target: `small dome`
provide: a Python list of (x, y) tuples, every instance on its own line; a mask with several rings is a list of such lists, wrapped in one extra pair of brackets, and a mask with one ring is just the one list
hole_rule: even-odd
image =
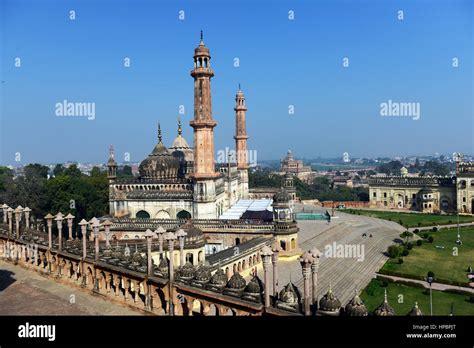
[(406, 176), (408, 174), (408, 170), (407, 168), (403, 166), (400, 170), (400, 174), (403, 176)]
[(186, 238), (189, 239), (200, 238), (204, 238), (204, 234), (202, 230), (194, 226), (190, 218), (185, 224), (180, 227), (187, 233), (187, 234)]
[(169, 269), (169, 265), (168, 261), (166, 257), (163, 257), (160, 262), (158, 266), (158, 269), (160, 273), (164, 274), (168, 274)]
[(300, 301), (301, 296), (298, 289), (294, 284), (290, 282), (280, 291), (279, 296), (279, 300), (287, 304), (294, 305), (299, 304), (299, 299)]
[(368, 312), (366, 307), (362, 300), (360, 298), (357, 291), (355, 295), (352, 299), (345, 307), (345, 311), (348, 316), (367, 316)]
[(190, 280), (194, 278), (195, 274), (195, 270), (193, 265), (188, 261), (179, 269), (179, 277), (183, 279), (184, 280)]
[(204, 282), (209, 282), (212, 277), (211, 272), (209, 267), (205, 265), (203, 265), (196, 270), (194, 279), (199, 282), (206, 283)]
[(419, 307), (418, 308), (418, 304), (416, 301), (415, 304), (413, 308), (412, 308), (408, 314), (410, 316), (421, 316), (423, 315)]
[(336, 297), (332, 291), (331, 287), (330, 285), (328, 292), (320, 299), (319, 304), (319, 310), (325, 311), (328, 312), (335, 312), (339, 311), (341, 307), (341, 303), (339, 299)]
[(227, 278), (223, 270), (219, 268), (210, 279), (210, 283), (218, 287), (222, 287), (226, 285), (227, 283)]
[(279, 192), (276, 193), (273, 197), (273, 202), (280, 203), (287, 203), (291, 201), (291, 197), (286, 190), (287, 189), (281, 188)]
[(246, 286), (246, 284), (245, 279), (240, 275), (241, 274), (237, 272), (235, 273), (234, 273), (227, 283), (227, 288), (235, 290), (244, 290)]
[(374, 311), (374, 315), (377, 316), (393, 316), (395, 315), (395, 311), (394, 310), (388, 303), (386, 289), (385, 291), (384, 298), (384, 302)]
[(245, 292), (251, 294), (260, 294), (264, 292), (264, 285), (263, 283), (258, 276), (255, 275), (247, 285), (245, 289)]
[(162, 142), (161, 131), (158, 127), (158, 144), (154, 148), (151, 154), (149, 154), (147, 158), (141, 162), (139, 168), (140, 178), (150, 179), (177, 178), (180, 165), (179, 160), (173, 156), (171, 152), (166, 148)]

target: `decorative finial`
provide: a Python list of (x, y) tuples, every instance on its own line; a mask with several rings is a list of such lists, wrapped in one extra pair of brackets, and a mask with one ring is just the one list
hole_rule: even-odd
[(162, 135), (161, 130), (160, 123), (158, 123), (158, 143), (162, 143)]
[(201, 30), (200, 33), (200, 39), (202, 43), (203, 40), (203, 30)]
[(178, 135), (182, 135), (182, 130), (180, 118), (178, 115)]
[(114, 157), (114, 149), (113, 145), (110, 145), (109, 150), (109, 158), (113, 159)]
[(388, 303), (387, 296), (387, 291), (385, 288), (384, 293), (384, 302), (387, 303)]
[(241, 91), (241, 84), (239, 82), (238, 89), (239, 87), (239, 91)]

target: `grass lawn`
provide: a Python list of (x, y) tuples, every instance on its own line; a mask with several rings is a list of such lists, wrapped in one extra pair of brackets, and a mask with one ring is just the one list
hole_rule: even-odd
[[(352, 209), (345, 209), (341, 212), (344, 212), (356, 215), (361, 215), (393, 221), (401, 224), (406, 227), (415, 227), (432, 226), (449, 224), (453, 224), (457, 223), (457, 216), (453, 215), (438, 215), (432, 214), (412, 213), (398, 212)], [(460, 223), (474, 222), (474, 216), (459, 216)]]
[[(470, 266), (474, 268), (474, 227), (466, 227), (460, 229), (460, 233), (463, 244), (459, 247), (455, 242), (457, 239), (457, 228), (443, 229), (436, 232), (426, 232), (435, 239), (432, 244), (424, 240), (421, 246), (414, 245), (408, 256), (403, 257), (403, 263), (398, 265), (398, 259), (389, 259), (382, 268), (382, 270), (396, 271), (407, 275), (426, 276), (428, 271), (433, 271), (435, 275), (435, 281), (442, 282), (444, 280), (451, 281), (455, 281), (467, 284), (467, 268)], [(453, 247), (458, 247), (458, 256), (453, 256)], [(436, 248), (436, 246), (444, 246), (444, 249)], [(424, 236), (424, 232), (420, 232), (420, 236)]]
[[(430, 315), (430, 300), (429, 291), (420, 288), (388, 282), (388, 287), (382, 287), (382, 281), (373, 279), (360, 295), (370, 313), (372, 312), (383, 302), (384, 296), (384, 290), (387, 289), (388, 302), (395, 311), (396, 315), (404, 316), (411, 310), (416, 300), (419, 307), (424, 315)], [(450, 313), (452, 303), (454, 310), (454, 315), (474, 315), (474, 303), (469, 302), (469, 296), (439, 291), (432, 291), (433, 307), (433, 315), (439, 315), (446, 316)], [(399, 303), (400, 295), (403, 295), (403, 303)]]

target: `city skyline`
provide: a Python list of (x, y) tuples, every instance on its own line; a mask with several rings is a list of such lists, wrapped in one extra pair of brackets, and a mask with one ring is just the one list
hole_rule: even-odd
[[(289, 148), (300, 158), (340, 157), (347, 151), (351, 157), (385, 157), (444, 154), (455, 152), (473, 153), (472, 88), (472, 52), (469, 48), (472, 4), (467, 1), (436, 2), (427, 9), (422, 2), (378, 3), (361, 1), (354, 5), (344, 2), (297, 2), (291, 5), (283, 2), (271, 7), (262, 2), (253, 6), (247, 1), (232, 10), (209, 0), (207, 10), (188, 2), (180, 4), (142, 2), (144, 6), (128, 9), (126, 0), (112, 7), (79, 2), (37, 4), (28, 1), (2, 3), (5, 23), (1, 30), (5, 43), (2, 66), (2, 135), (0, 164), (15, 165), (16, 154), (20, 154), (21, 163), (106, 162), (109, 144), (115, 145), (118, 162), (128, 152), (131, 162), (140, 162), (155, 145), (157, 122), (161, 123), (165, 145), (169, 146), (177, 131), (177, 117), (181, 116), (184, 137), (192, 144), (192, 80), (188, 73), (192, 67), (192, 51), (199, 40), (199, 32), (203, 29), (206, 45), (210, 48), (216, 76), (212, 79), (214, 116), (218, 124), (215, 130), (216, 152), (233, 148), (235, 94), (240, 83), (247, 99), (248, 115), (249, 150), (257, 151), (259, 160), (281, 159)], [(94, 103), (94, 120), (83, 117), (57, 117), (56, 104), (64, 101)], [(381, 104), (416, 103), (420, 114), (407, 117), (384, 117)], [(242, 26), (238, 19), (246, 14), (248, 21)], [(449, 131), (444, 122), (449, 122), (456, 131)], [(50, 18), (49, 23), (38, 22), (43, 18)], [(389, 42), (399, 43), (390, 50)], [(441, 20), (433, 21), (442, 12)]]

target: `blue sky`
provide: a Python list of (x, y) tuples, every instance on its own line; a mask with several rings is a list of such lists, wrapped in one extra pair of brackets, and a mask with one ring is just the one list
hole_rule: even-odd
[[(473, 0), (430, 1), (341, 1), (146, 1), (142, 0), (102, 1), (0, 0), (1, 76), (1, 135), (0, 164), (15, 164), (15, 154), (20, 153), (22, 164), (33, 162), (53, 163), (66, 161), (103, 162), (107, 159), (108, 145), (114, 144), (119, 162), (126, 151), (132, 161), (140, 161), (151, 151), (156, 141), (156, 123), (161, 122), (165, 143), (169, 146), (175, 136), (179, 105), (186, 106), (182, 116), (185, 138), (192, 144), (193, 82), (189, 74), (193, 64), (192, 57), (202, 28), (206, 45), (210, 48), (215, 76), (212, 81), (213, 113), (218, 125), (215, 129), (216, 150), (234, 147), (234, 99), (239, 81), (247, 98), (249, 149), (258, 151), (258, 159), (278, 159), (291, 148), (297, 157), (340, 156), (346, 151), (351, 156), (388, 156), (461, 152), (474, 153), (473, 96)], [(56, 117), (55, 104), (65, 99), (72, 102), (93, 102), (97, 107), (94, 121), (83, 117)], [(408, 117), (381, 117), (379, 104), (389, 101), (420, 103), (421, 115), (418, 121)], [(124, 57), (132, 59), (130, 69), (123, 66)], [(453, 57), (459, 58), (459, 68), (452, 67)], [(75, 10), (76, 20), (69, 20), (69, 10)], [(179, 10), (185, 10), (185, 20), (179, 20)], [(343, 57), (349, 58), (349, 67), (343, 68)], [(398, 20), (398, 10), (403, 10), (404, 20)], [(14, 67), (17, 56), (21, 59), (21, 67)], [(287, 18), (290, 10), (294, 11), (294, 21)], [(240, 67), (234, 67), (234, 58), (240, 59)], [(294, 114), (288, 114), (289, 104), (294, 106)]]

